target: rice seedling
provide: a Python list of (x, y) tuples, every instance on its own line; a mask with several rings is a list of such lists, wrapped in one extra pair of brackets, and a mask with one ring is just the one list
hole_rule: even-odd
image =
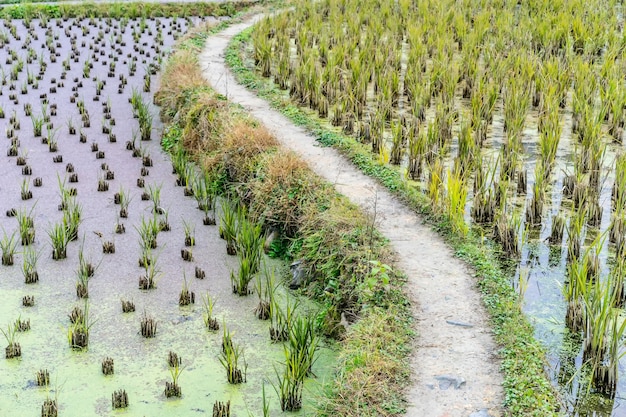
[(304, 377), (301, 373), (297, 373), (300, 369), (291, 365), (289, 361), (290, 359), (287, 349), (285, 349), (286, 366), (281, 376), (278, 370), (275, 370), (278, 381), (277, 385), (275, 389), (280, 399), (282, 411), (297, 411), (301, 409), (302, 403), (303, 381)]
[(601, 223), (602, 215), (602, 208), (598, 200), (598, 197), (596, 193), (590, 193), (586, 207), (587, 220), (587, 224), (591, 227), (599, 227)]
[(552, 219), (552, 224), (551, 233), (548, 239), (549, 243), (553, 245), (560, 245), (562, 241), (564, 232), (565, 224), (565, 217), (560, 214), (556, 214)]
[(33, 219), (33, 210), (36, 208), (33, 206), (28, 212), (23, 209), (16, 211), (15, 216), (17, 220), (18, 228), (19, 233), (22, 246), (27, 246), (35, 242), (35, 223)]
[(84, 238), (79, 248), (78, 253), (79, 265), (78, 269), (77, 274), (82, 275), (88, 278), (93, 277), (100, 264), (98, 262), (95, 266), (91, 259), (85, 257), (84, 252)]
[(66, 230), (67, 237), (70, 241), (74, 241), (78, 239), (79, 226), (82, 220), (82, 206), (73, 198), (66, 200), (63, 212), (63, 218), (62, 222)]
[(626, 154), (620, 152), (615, 159), (615, 167), (614, 172), (615, 178), (611, 194), (612, 208), (613, 212), (617, 211), (623, 207), (626, 200)]
[(248, 284), (252, 279), (254, 275), (252, 272), (252, 266), (250, 261), (248, 257), (243, 257), (239, 259), (239, 268), (237, 273), (231, 270), (230, 278), (234, 293), (240, 296), (245, 296), (251, 293), (248, 289)]
[(57, 417), (58, 413), (58, 406), (57, 397), (53, 398), (47, 397), (44, 401), (44, 402), (41, 409), (41, 416), (44, 417)]
[(203, 319), (205, 326), (208, 330), (215, 331), (219, 330), (219, 323), (213, 315), (213, 310), (216, 302), (216, 298), (211, 296), (208, 292), (202, 297), (203, 309)]
[(197, 266), (195, 268), (195, 278), (198, 279), (204, 279), (206, 276), (206, 274), (204, 270)]
[(194, 246), (195, 244), (195, 226), (187, 222), (183, 219), (182, 222), (183, 222), (183, 226), (185, 237), (184, 244), (189, 247), (190, 246)]
[(0, 240), (0, 249), (2, 252), (2, 265), (9, 266), (14, 265), (14, 257), (16, 252), (17, 244), (17, 237), (16, 239), (17, 232), (14, 231), (11, 235), (8, 235), (6, 231), (3, 228), (3, 236)]
[(17, 317), (19, 318), (15, 321), (14, 325), (18, 332), (25, 332), (29, 331), (31, 327), (30, 323), (30, 319), (24, 320), (21, 319), (21, 317)]
[(22, 150), (24, 151), (18, 152), (16, 160), (16, 165), (19, 166), (28, 166), (26, 165), (27, 163), (28, 151)]
[(463, 179), (459, 170), (454, 172), (448, 172), (447, 179), (447, 188), (446, 211), (454, 230), (462, 235), (466, 235), (469, 230), (464, 218), (464, 213), (467, 196), (467, 187), (464, 178)]
[(71, 117), (69, 117), (66, 123), (68, 128), (68, 133), (71, 135), (75, 135), (76, 133), (76, 127)]
[(392, 122), (392, 135), (393, 143), (391, 151), (390, 162), (393, 165), (399, 165), (403, 158), (405, 146), (404, 144), (406, 140), (405, 135), (404, 129), (400, 121)]
[(170, 367), (174, 367), (179, 366), (182, 364), (182, 360), (178, 355), (178, 354), (172, 351), (169, 351), (168, 356), (168, 360), (167, 360), (169, 368)]
[(542, 113), (540, 113), (540, 133), (539, 144), (542, 164), (544, 168), (544, 175), (549, 175), (552, 171), (558, 147), (562, 132), (562, 129), (559, 118), (559, 105), (557, 96), (549, 96), (544, 101), (542, 105)]
[(128, 407), (129, 405), (128, 396), (125, 390), (121, 389), (120, 390), (114, 391), (112, 394), (112, 407), (114, 410), (117, 409), (123, 409)]
[(436, 159), (429, 167), (429, 174), (427, 186), (428, 195), (433, 206), (439, 213), (442, 209), (442, 205), (444, 189), (444, 179), (443, 164), (440, 159)]
[(33, 127), (33, 134), (35, 137), (39, 137), (42, 135), (42, 131), (44, 123), (44, 119), (43, 115), (41, 116), (37, 116), (31, 115), (31, 120)]
[(135, 305), (133, 301), (129, 300), (121, 300), (122, 308), (122, 312), (125, 313), (134, 312), (135, 310)]
[(136, 231), (139, 233), (140, 241), (140, 248), (155, 249), (157, 246), (157, 238), (158, 234), (161, 230), (160, 224), (158, 219), (155, 214), (152, 218), (146, 220), (142, 215), (139, 226), (135, 226)]
[(302, 374), (306, 376), (312, 375), (312, 367), (317, 357), (317, 352), (319, 340), (314, 331), (315, 327), (314, 318), (311, 316), (297, 316), (292, 322), (289, 328), (289, 337), (288, 341), (289, 359), (288, 366), (295, 367), (296, 374)]
[(150, 110), (148, 103), (144, 102), (142, 97), (138, 92), (134, 91), (131, 99), (133, 107), (134, 113), (138, 119), (139, 125), (140, 135), (141, 141), (146, 141), (151, 140), (152, 127), (153, 121), (153, 117)]
[(517, 257), (520, 255), (520, 248), (518, 240), (518, 233), (521, 227), (521, 220), (517, 214), (509, 214), (505, 211), (503, 211), (498, 214), (494, 224), (494, 239), (502, 245), (502, 249), (508, 256)]
[(28, 179), (25, 178), (22, 182), (21, 187), (21, 199), (23, 200), (27, 200), (31, 199), (33, 195), (31, 190), (29, 188), (29, 183)]
[(18, 331), (17, 327), (13, 324), (9, 324), (6, 330), (0, 329), (7, 342), (7, 345), (5, 349), (5, 358), (8, 359), (16, 358), (21, 356), (21, 347), (17, 339), (17, 335)]
[(168, 232), (172, 229), (171, 228), (169, 220), (169, 212), (164, 209), (162, 210), (163, 218), (159, 220), (159, 228), (160, 228), (162, 232)]
[(545, 199), (545, 179), (546, 167), (541, 163), (537, 163), (535, 171), (535, 181), (533, 185), (533, 195), (529, 205), (527, 206), (526, 215), (526, 220), (529, 225), (535, 226), (541, 224), (542, 219), (542, 215)]
[(176, 186), (183, 186), (183, 187), (188, 185), (187, 180), (185, 174), (190, 168), (193, 170), (192, 165), (188, 160), (188, 154), (184, 146), (179, 143), (171, 144), (171, 148), (169, 149), (170, 157), (172, 164), (172, 173), (177, 175), (178, 177), (176, 181)]
[(276, 370), (278, 383), (275, 387), (280, 399), (282, 411), (298, 411), (302, 406), (302, 399), (304, 379), (312, 373), (311, 369), (315, 360), (318, 340), (313, 331), (314, 326), (312, 317), (305, 318), (301, 316), (293, 320), (289, 328), (289, 333), (288, 344), (284, 347), (285, 361), (285, 368), (282, 375)]
[(104, 175), (100, 175), (100, 173), (98, 177), (97, 187), (97, 191), (100, 192), (105, 192), (109, 190), (109, 183), (106, 179)]
[(145, 290), (156, 289), (158, 279), (160, 278), (161, 272), (160, 268), (157, 265), (157, 255), (152, 253), (148, 248), (148, 252), (145, 252), (140, 259), (140, 263), (144, 270), (144, 275), (140, 276), (139, 281), (139, 289)]
[(584, 227), (586, 212), (585, 206), (584, 208), (575, 212), (571, 215), (568, 227), (568, 235), (567, 239), (568, 247), (568, 260), (574, 260), (579, 258), (581, 249), (581, 240)]
[[(58, 150), (58, 129), (53, 129), (48, 126), (47, 129), (47, 134), (46, 139), (48, 144), (49, 152), (57, 152)], [(61, 162), (63, 161), (59, 161), (57, 162)]]
[(35, 380), (37, 386), (48, 386), (50, 382), (50, 378), (49, 373), (47, 369), (40, 369), (40, 370), (36, 372)]
[(90, 276), (84, 271), (80, 270), (75, 274), (77, 275), (76, 288), (76, 294), (78, 298), (89, 298), (89, 284)]
[(62, 223), (57, 223), (52, 226), (48, 233), (51, 240), (52, 250), (52, 258), (55, 260), (61, 260), (67, 258), (67, 246), (70, 240), (67, 230), (66, 225)]
[(606, 395), (613, 396), (616, 389), (619, 358), (624, 354), (620, 352), (620, 340), (626, 330), (626, 324), (623, 320), (619, 320), (619, 311), (613, 307), (614, 303), (612, 299), (613, 294), (608, 283), (596, 280), (592, 287), (588, 297), (584, 299), (584, 342), (583, 346), (584, 358), (591, 361), (593, 367), (592, 378), (593, 385), (596, 390)]
[(212, 417), (230, 417), (230, 400), (228, 400), (228, 401), (224, 403), (220, 401), (216, 401), (213, 406)]
[(182, 397), (182, 391), (179, 385), (179, 379), (182, 372), (185, 368), (178, 363), (176, 363), (175, 366), (170, 366), (169, 370), (171, 375), (172, 381), (166, 381), (166, 386), (164, 392), (165, 398), (178, 397)]
[(144, 311), (143, 316), (142, 314), (140, 331), (141, 335), (145, 338), (152, 338), (156, 336), (157, 328), (157, 323), (156, 319), (150, 316)]
[(30, 295), (25, 295), (22, 299), (22, 305), (25, 307), (32, 307), (35, 305), (35, 301), (34, 296)]
[(102, 373), (106, 376), (115, 374), (114, 373), (114, 362), (113, 358), (109, 357), (105, 357), (102, 361), (101, 366)]
[(256, 274), (255, 289), (259, 299), (259, 302), (257, 306), (254, 310), (256, 317), (261, 320), (268, 320), (270, 317), (270, 311), (271, 301), (274, 297), (275, 283), (275, 277), (273, 269), (271, 273), (266, 266), (262, 275), (265, 277), (265, 283), (262, 282), (261, 274)]
[[(195, 172), (191, 178), (187, 178), (186, 182), (192, 184), (191, 193), (197, 201), (198, 209), (205, 213), (204, 224), (207, 225), (215, 225), (215, 204), (216, 192), (207, 172), (202, 176), (195, 175)], [(193, 172), (191, 167), (189, 167), (189, 171)]]
[(103, 241), (102, 244), (102, 249), (104, 254), (114, 254), (115, 252), (115, 243), (112, 241)]
[(235, 255), (237, 250), (236, 248), (237, 228), (237, 223), (240, 211), (241, 211), (235, 203), (228, 201), (222, 202), (222, 215), (220, 219), (220, 224), (219, 229), (220, 237), (227, 241), (227, 253), (230, 255)]
[(22, 272), (26, 284), (33, 284), (39, 282), (39, 276), (37, 270), (37, 263), (41, 253), (32, 248), (27, 248), (23, 251), (22, 268)]
[(150, 92), (151, 80), (151, 78), (149, 74), (145, 74), (147, 75), (144, 75), (143, 87), (143, 91), (146, 92)]
[(7, 152), (7, 156), (10, 157), (14, 157), (18, 156), (18, 146), (16, 145), (11, 145), (8, 150)]
[(147, 192), (149, 196), (150, 201), (152, 201), (153, 207), (153, 213), (158, 214), (163, 214), (164, 210), (161, 206), (161, 202), (160, 197), (162, 185), (147, 185)]
[(288, 298), (283, 309), (279, 301), (272, 292), (269, 300), (270, 302), (270, 327), (269, 332), (271, 341), (276, 342), (286, 341), (289, 337), (289, 330), (296, 316), (296, 312), (298, 311), (299, 303), (297, 299), (294, 301)]
[(261, 259), (263, 243), (260, 224), (254, 224), (245, 218), (240, 217), (237, 235), (237, 253), (239, 261), (239, 269), (237, 274), (231, 271), (231, 281), (233, 285), (233, 292), (241, 296), (249, 294), (248, 285), (258, 271)]
[(261, 258), (263, 252), (264, 240), (262, 232), (262, 227), (260, 223), (256, 223), (246, 218), (245, 214), (242, 209), (239, 214), (239, 217), (236, 238), (237, 253), (240, 259), (249, 259), (251, 267), (251, 272), (252, 274), (256, 273), (259, 269)]
[(263, 414), (263, 417), (269, 417), (270, 415), (269, 411), (270, 409), (269, 405), (269, 401), (266, 396), (265, 387), (265, 380), (262, 385), (262, 402), (263, 406), (262, 410)]
[(77, 314), (68, 329), (67, 334), (69, 344), (72, 349), (77, 350), (83, 350), (88, 347), (90, 330), (95, 323), (94, 321), (90, 320), (90, 313), (88, 301), (86, 299), (82, 310), (82, 314)]
[[(231, 334), (225, 325), (223, 327), (222, 350), (219, 358), (220, 362), (226, 371), (228, 383), (233, 384), (238, 384), (246, 382), (246, 376), (247, 364), (244, 357), (243, 348), (233, 342)], [(241, 368), (243, 365), (243, 371)]]
[(128, 190), (125, 190), (120, 184), (120, 189), (114, 196), (114, 203), (120, 205), (120, 209), (119, 216), (122, 218), (128, 218), (128, 213), (129, 205), (132, 199)]
[(626, 235), (626, 219), (623, 213), (619, 212), (613, 214), (611, 218), (611, 223), (609, 227), (609, 242), (616, 244), (616, 248), (618, 247), (617, 243), (623, 240)]
[(195, 293), (189, 289), (189, 286), (185, 275), (184, 277), (183, 284), (179, 297), (179, 306), (184, 306), (195, 303)]

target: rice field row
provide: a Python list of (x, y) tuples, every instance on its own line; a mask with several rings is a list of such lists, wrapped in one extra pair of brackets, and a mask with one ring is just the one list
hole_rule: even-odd
[[(557, 315), (559, 324), (550, 329), (539, 322), (537, 334), (551, 344), (558, 338), (553, 379), (560, 381), (574, 410), (587, 391), (602, 399), (602, 411), (614, 408), (612, 400), (621, 389), (618, 383), (621, 342), (626, 326), (623, 319), (626, 239), (626, 155), (623, 151), (626, 98), (624, 36), (621, 2), (604, 0), (579, 1), (409, 1), (357, 2), (326, 0), (318, 2), (299, 2), (294, 8), (261, 21), (254, 30), (252, 56), (260, 73), (288, 92), (291, 98), (370, 149), (381, 163), (399, 166), (409, 182), (428, 196), (435, 210), (446, 215), (461, 235), (477, 229), (490, 236), (517, 266), (514, 285), (527, 297), (526, 307), (531, 315)], [(569, 344), (569, 356), (564, 356), (562, 345)]]

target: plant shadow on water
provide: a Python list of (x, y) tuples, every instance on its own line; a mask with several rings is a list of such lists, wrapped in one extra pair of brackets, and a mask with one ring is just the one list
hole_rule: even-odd
[[(0, 359), (0, 416), (35, 415), (47, 398), (58, 400), (59, 416), (114, 415), (111, 398), (128, 415), (174, 415), (182, 417), (210, 413), (216, 401), (230, 402), (233, 412), (262, 414), (262, 385), (275, 379), (274, 368), (284, 362), (283, 345), (270, 340), (269, 323), (254, 316), (259, 297), (233, 295), (229, 272), (238, 270), (237, 258), (227, 256), (213, 216), (224, 202), (204, 194), (201, 201), (183, 195), (183, 188), (176, 187), (169, 157), (162, 152), (156, 135), (162, 128), (148, 90), (164, 55), (179, 34), (202, 19), (88, 19), (5, 21), (8, 32), (0, 31), (1, 43), (11, 51), (7, 59), (24, 66), (8, 84), (27, 85), (26, 92), (9, 101), (9, 85), (0, 87), (0, 107), (14, 118), (8, 131), (18, 153), (8, 152), (2, 168), (2, 211), (12, 215), (0, 217), (0, 226), (5, 229), (6, 265), (0, 266), (0, 326), (21, 346), (21, 358)], [(211, 318), (226, 323), (237, 344), (245, 351), (246, 383), (230, 387), (220, 362), (221, 333), (207, 331), (202, 303), (180, 302), (181, 288), (189, 294), (211, 294)], [(320, 388), (331, 373), (335, 353), (321, 342), (314, 368), (316, 378), (306, 378), (302, 415), (306, 413)], [(137, 260), (157, 264), (154, 289), (139, 290), (137, 280), (150, 266), (139, 267)], [(143, 223), (156, 223), (158, 239), (142, 251), (139, 241)], [(142, 310), (157, 322), (156, 337), (144, 339), (139, 332)], [(50, 144), (35, 138), (38, 128), (48, 133), (67, 166), (52, 161)], [(32, 178), (13, 159), (26, 154), (38, 187), (28, 187)], [(171, 350), (182, 358), (181, 367), (171, 372), (165, 359)], [(182, 394), (167, 400), (163, 387), (174, 380)], [(33, 327), (30, 331), (14, 333), (10, 331), (17, 318)], [(107, 357), (115, 362), (115, 372), (107, 377), (100, 368)], [(48, 370), (49, 386), (37, 387), (37, 374), (42, 370)], [(71, 341), (81, 323), (88, 327), (88, 338)], [(193, 245), (193, 258), (183, 262), (179, 251)], [(272, 412), (281, 409), (279, 397), (268, 394)], [(27, 82), (28, 73), (40, 71), (37, 88)], [(142, 178), (150, 198), (143, 201), (137, 179)], [(86, 323), (80, 321), (77, 306), (89, 315)], [(267, 260), (271, 270), (284, 268), (279, 262)], [(281, 288), (275, 297), (285, 303), (286, 292)], [(111, 192), (98, 185), (103, 180), (111, 184)], [(299, 310), (304, 314), (317, 308), (308, 305)], [(4, 72), (18, 65), (1, 63)], [(26, 109), (36, 116), (29, 124)], [(23, 192), (32, 193), (32, 198), (22, 199)], [(103, 253), (105, 242), (114, 248)], [(93, 152), (89, 144), (97, 145), (98, 153)], [(15, 265), (7, 265), (11, 254)], [(68, 314), (77, 322), (71, 325)]]

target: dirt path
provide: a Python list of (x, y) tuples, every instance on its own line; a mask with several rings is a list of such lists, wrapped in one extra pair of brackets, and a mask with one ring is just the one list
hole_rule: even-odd
[[(232, 37), (254, 23), (249, 21), (233, 26), (209, 39), (200, 60), (205, 76), (217, 91), (227, 96), (229, 100), (242, 105), (267, 126), (285, 146), (299, 153), (316, 173), (335, 184), (337, 190), (365, 210), (371, 210), (376, 200), (378, 228), (389, 240), (398, 255), (398, 266), (408, 277), (407, 289), (413, 302), (413, 308), (418, 336), (412, 361), (413, 382), (407, 396), (410, 403), (407, 415), (423, 417), (501, 416), (502, 384), (496, 345), (493, 340), (486, 313), (475, 285), (475, 280), (463, 262), (454, 257), (449, 247), (413, 212), (401, 203), (374, 180), (364, 175), (333, 149), (319, 147), (314, 137), (271, 108), (269, 104), (236, 83), (224, 64), (224, 50)], [(447, 376), (457, 379), (451, 382), (438, 377)]]

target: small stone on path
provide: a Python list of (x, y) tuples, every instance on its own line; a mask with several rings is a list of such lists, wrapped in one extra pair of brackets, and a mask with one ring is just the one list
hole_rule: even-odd
[(467, 382), (464, 378), (451, 375), (438, 375), (434, 377), (439, 383), (439, 388), (442, 390), (447, 390), (450, 386), (454, 385), (454, 388), (458, 390)]
[(446, 320), (446, 323), (452, 325), (462, 327), (470, 328), (474, 327), (474, 325), (470, 323), (460, 322), (461, 321)]

